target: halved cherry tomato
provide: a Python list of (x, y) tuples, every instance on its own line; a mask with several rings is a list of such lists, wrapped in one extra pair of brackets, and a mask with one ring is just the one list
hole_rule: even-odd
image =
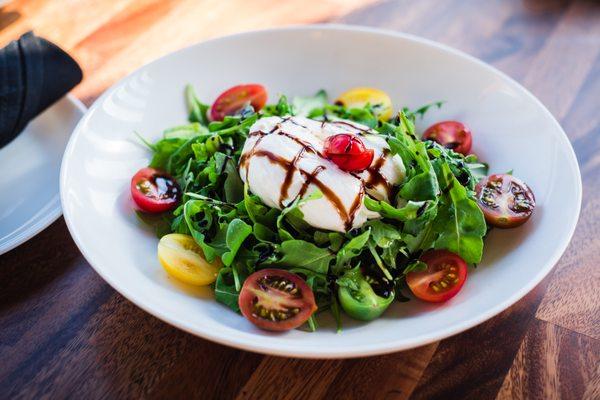
[(244, 282), (238, 301), (241, 312), (248, 320), (260, 328), (273, 331), (283, 331), (295, 328), (305, 323), (317, 308), (312, 290), (301, 277), (288, 271), (277, 269), (263, 269), (252, 274)]
[(158, 247), (158, 257), (161, 264), (168, 273), (175, 278), (183, 282), (193, 285), (204, 286), (213, 283), (216, 279), (219, 270), (222, 266), (221, 260), (216, 259), (212, 264), (205, 260), (203, 251), (190, 235), (173, 233), (163, 236), (159, 242)]
[(472, 143), (472, 135), (470, 129), (460, 122), (456, 121), (445, 121), (434, 124), (424, 132), (423, 137), (424, 140), (432, 140), (447, 148), (451, 149), (458, 153), (468, 155), (471, 149)]
[(511, 175), (505, 174), (495, 174), (482, 179), (476, 186), (476, 195), (478, 203), (484, 214), (486, 221), (493, 226), (501, 228), (510, 228), (518, 226), (524, 223), (529, 219), (533, 212), (536, 204), (534, 195), (530, 188), (521, 180)]
[(179, 201), (181, 194), (181, 190), (175, 179), (166, 173), (149, 167), (140, 169), (133, 177), (130, 186), (132, 197), (135, 202), (140, 208), (143, 211), (151, 213), (158, 213), (167, 211), (174, 208)]
[(379, 120), (386, 121), (391, 118), (393, 111), (392, 103), (388, 94), (381, 90), (367, 87), (358, 87), (345, 92), (337, 98), (336, 103), (341, 104), (348, 108), (362, 108), (368, 104), (372, 105)]
[(338, 134), (330, 136), (325, 140), (324, 147), (325, 155), (341, 169), (345, 171), (355, 172), (359, 172), (364, 170), (370, 166), (374, 157), (374, 149), (367, 149), (358, 136), (351, 134)]
[(426, 252), (421, 256), (420, 260), (427, 264), (427, 270), (409, 272), (406, 277), (406, 281), (413, 294), (420, 299), (429, 302), (443, 302), (451, 298), (457, 294), (465, 283), (467, 276), (467, 266), (464, 260), (458, 255), (446, 250), (431, 250)]
[(256, 112), (262, 109), (266, 103), (268, 95), (266, 90), (262, 85), (256, 84), (246, 84), (235, 86), (220, 94), (213, 104), (210, 109), (210, 119), (213, 121), (219, 121), (223, 120), (225, 116), (235, 114), (241, 110), (247, 105), (251, 105)]

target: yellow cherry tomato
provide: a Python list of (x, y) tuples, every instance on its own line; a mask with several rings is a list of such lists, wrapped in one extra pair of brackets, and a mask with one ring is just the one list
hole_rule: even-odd
[(158, 258), (165, 270), (173, 277), (183, 282), (193, 285), (203, 286), (213, 283), (216, 279), (218, 272), (222, 265), (221, 261), (217, 258), (213, 263), (209, 263), (205, 260), (203, 252), (191, 236), (182, 234), (173, 233), (163, 236), (159, 242), (158, 247)]
[(361, 108), (368, 104), (374, 106), (374, 110), (380, 121), (387, 121), (392, 117), (393, 109), (391, 100), (387, 93), (378, 89), (366, 87), (359, 87), (350, 90), (340, 95), (336, 102), (338, 102), (349, 108)]

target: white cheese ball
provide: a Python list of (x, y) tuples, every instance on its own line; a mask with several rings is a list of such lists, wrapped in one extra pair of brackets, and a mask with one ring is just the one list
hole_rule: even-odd
[[(389, 200), (389, 187), (404, 180), (405, 168), (399, 156), (389, 156), (389, 148), (385, 139), (364, 125), (344, 120), (323, 122), (301, 117), (267, 117), (259, 120), (250, 128), (250, 134), (244, 145), (239, 168), (242, 181), (247, 182), (251, 192), (259, 197), (263, 203), (271, 207), (281, 209), (293, 202), (299, 195), (304, 198), (318, 190), (324, 194), (319, 198), (305, 202), (300, 207), (306, 222), (312, 226), (319, 229), (343, 232), (362, 226), (369, 218), (377, 218), (379, 215), (366, 209), (362, 201), (366, 193), (378, 199)], [(330, 136), (343, 133), (358, 135), (365, 147), (374, 150), (374, 157), (370, 167), (361, 173), (352, 173), (341, 170), (338, 166), (324, 156), (323, 142)]]

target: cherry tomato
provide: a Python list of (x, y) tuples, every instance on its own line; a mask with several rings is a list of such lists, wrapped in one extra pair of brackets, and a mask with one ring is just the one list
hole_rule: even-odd
[(345, 92), (336, 100), (336, 103), (343, 105), (348, 108), (362, 108), (368, 104), (372, 106), (379, 120), (386, 121), (390, 119), (393, 111), (391, 99), (388, 94), (381, 90), (367, 87), (358, 87)]
[(324, 144), (324, 149), (325, 155), (341, 169), (345, 171), (354, 172), (359, 172), (364, 170), (370, 166), (373, 160), (374, 154), (373, 149), (367, 149), (357, 135), (349, 134), (336, 134), (328, 137)]
[(158, 257), (160, 262), (163, 267), (170, 275), (179, 280), (188, 284), (202, 286), (211, 284), (215, 281), (219, 270), (222, 266), (221, 261), (217, 258), (213, 263), (209, 263), (204, 257), (204, 253), (191, 236), (183, 234), (174, 233), (163, 236), (160, 240), (158, 246)]
[(505, 174), (495, 174), (482, 179), (476, 186), (476, 195), (478, 203), (484, 214), (486, 221), (491, 225), (501, 228), (510, 228), (518, 226), (524, 223), (529, 219), (533, 212), (535, 207), (535, 198), (533, 193), (529, 187), (521, 180), (511, 175)]
[(174, 208), (179, 201), (181, 194), (181, 190), (174, 178), (164, 172), (148, 167), (139, 170), (133, 177), (130, 185), (132, 197), (135, 202), (142, 211), (153, 213), (158, 213), (167, 211)]
[(424, 140), (432, 140), (447, 148), (454, 150), (456, 152), (468, 155), (471, 149), (472, 143), (472, 135), (470, 129), (460, 122), (456, 121), (445, 121), (434, 124), (424, 132), (423, 137)]
[(446, 250), (431, 250), (426, 252), (421, 256), (420, 260), (427, 264), (427, 270), (409, 272), (406, 277), (406, 281), (413, 294), (420, 299), (429, 302), (444, 302), (456, 295), (465, 283), (467, 276), (467, 266), (464, 260), (458, 255)]
[(288, 271), (277, 269), (263, 269), (252, 274), (244, 282), (239, 298), (239, 306), (242, 314), (251, 322), (260, 328), (273, 331), (283, 331), (295, 328), (305, 323), (317, 308), (312, 290), (301, 277)]
[(262, 109), (266, 103), (268, 95), (266, 90), (262, 85), (256, 84), (246, 84), (235, 86), (220, 94), (213, 104), (210, 109), (210, 119), (213, 121), (219, 121), (223, 120), (225, 116), (235, 114), (244, 108), (248, 104), (252, 106), (256, 112)]

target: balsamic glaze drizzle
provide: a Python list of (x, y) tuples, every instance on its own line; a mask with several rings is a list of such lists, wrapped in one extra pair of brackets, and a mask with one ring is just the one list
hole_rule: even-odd
[[(340, 217), (344, 222), (344, 226), (347, 232), (352, 228), (355, 216), (361, 206), (365, 193), (365, 188), (372, 188), (383, 184), (389, 198), (393, 187), (381, 173), (381, 169), (390, 153), (386, 148), (379, 158), (366, 170), (370, 174), (365, 180), (356, 174), (351, 174), (362, 182), (361, 189), (348, 210), (344, 206), (342, 201), (335, 192), (320, 180), (318, 176), (326, 167), (321, 165), (316, 167), (311, 174), (297, 167), (298, 161), (308, 152), (318, 155), (323, 158), (327, 158), (311, 144), (295, 136), (281, 130), (283, 124), (289, 121), (294, 124), (308, 130), (309, 128), (296, 122), (290, 117), (286, 117), (268, 132), (258, 131), (250, 132), (248, 137), (259, 136), (251, 149), (240, 157), (239, 166), (246, 169), (246, 182), (248, 182), (249, 166), (249, 160), (253, 157), (267, 157), (271, 163), (278, 165), (284, 169), (286, 173), (280, 192), (279, 205), (284, 208), (284, 202), (288, 195), (289, 189), (293, 180), (293, 175), (298, 170), (303, 177), (304, 182), (296, 198), (302, 198), (312, 183), (322, 192), (324, 197), (333, 205)], [(301, 148), (291, 161), (269, 151), (261, 149), (257, 150), (257, 146), (264, 137), (270, 134), (277, 134), (285, 136), (299, 144)], [(332, 121), (331, 123), (349, 126), (364, 134), (369, 132), (345, 121)], [(321, 125), (324, 126), (325, 120)]]
[(385, 188), (388, 199), (392, 198), (391, 197), (393, 186), (385, 177), (381, 172), (381, 169), (390, 153), (389, 149), (384, 149), (380, 157), (366, 170), (369, 174), (369, 176), (364, 182), (364, 186), (367, 188), (374, 188), (379, 185), (381, 185)]

